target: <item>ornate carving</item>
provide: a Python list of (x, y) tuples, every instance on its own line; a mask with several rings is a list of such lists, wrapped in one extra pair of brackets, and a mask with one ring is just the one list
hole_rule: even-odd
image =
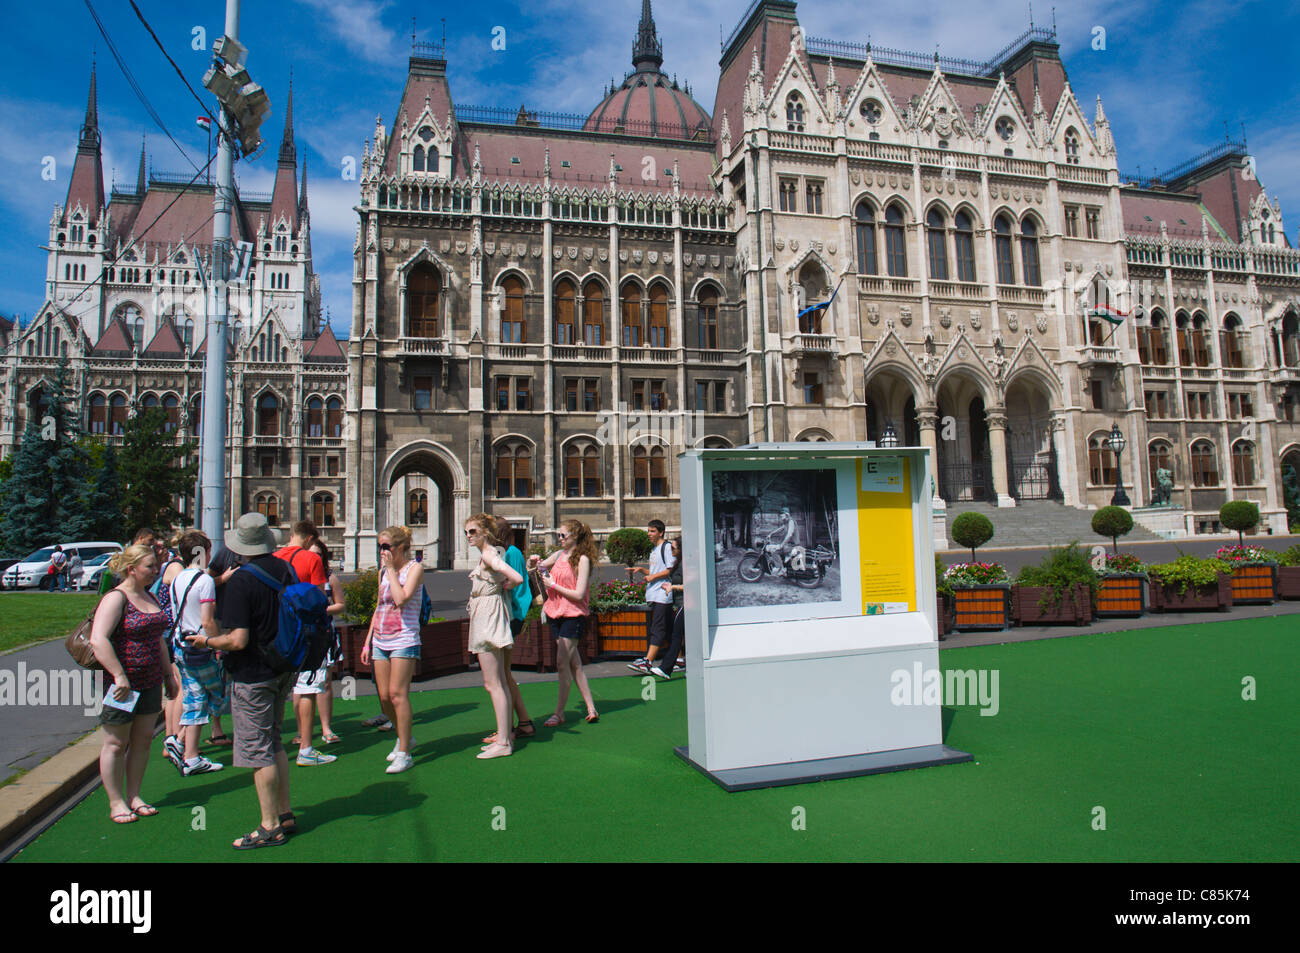
[(484, 241), (483, 248), (484, 254), (489, 257), (494, 256), (497, 247), (495, 241)]
[(940, 309), (940, 315), (939, 324), (945, 329), (949, 329), (952, 324), (952, 317), (950, 308), (945, 307)]
[(789, 239), (789, 245), (792, 252), (797, 252), (799, 245), (799, 239)]
[(785, 246), (785, 241), (783, 237), (779, 236), (775, 238), (774, 243), (778, 250), (784, 250)]
[(1008, 328), (1012, 333), (1016, 333), (1019, 328), (1019, 321), (1016, 312), (1012, 311), (1007, 313), (1007, 324)]
[(523, 258), (527, 253), (527, 244), (522, 242), (514, 244), (514, 253), (516, 257)]
[(641, 249), (634, 249), (632, 252), (632, 261), (634, 265), (639, 265), (643, 262), (644, 254)]
[(880, 319), (879, 312), (879, 306), (874, 303), (866, 304), (866, 313), (869, 323), (874, 326), (878, 324)]
[(981, 315), (978, 309), (971, 309), (969, 316), (969, 323), (972, 330), (978, 331), (981, 327)]
[(609, 253), (607, 248), (601, 247), (598, 252), (598, 258), (602, 263), (607, 262), (609, 257)]
[(710, 255), (710, 263), (713, 268), (718, 268), (721, 264), (721, 255), (717, 254)]
[(673, 262), (673, 252), (664, 252), (662, 257), (665, 265), (671, 265)]
[(826, 246), (828, 253), (833, 256), (837, 254), (838, 247), (836, 242), (829, 242)]
[(693, 264), (694, 256), (692, 252), (684, 252), (682, 257), (684, 266), (689, 267)]
[(553, 257), (556, 261), (560, 261), (563, 256), (563, 249), (559, 247), (555, 247), (553, 250)]
[(579, 254), (579, 248), (576, 246), (567, 246), (567, 252), (568, 256), (571, 261), (576, 261)]
[(390, 252), (394, 249), (395, 242), (392, 237), (385, 237), (383, 240), (383, 247), (386, 252)]
[(1040, 334), (1045, 334), (1047, 329), (1048, 324), (1046, 316), (1042, 311), (1035, 314), (1035, 324)]
[(629, 252), (625, 249), (620, 249), (618, 256), (621, 263), (626, 263), (629, 259)]
[(588, 262), (592, 261), (594, 257), (595, 251), (593, 247), (586, 247), (582, 249), (583, 259)]
[(659, 251), (652, 250), (647, 252), (646, 259), (651, 266), (658, 264), (659, 258)]
[(455, 244), (456, 253), (462, 255), (466, 253), (468, 246), (467, 242), (463, 241), (456, 241)]
[(532, 245), (530, 248), (530, 253), (533, 258), (540, 258), (543, 252), (543, 247), (540, 245)]
[(903, 305), (899, 309), (899, 319), (904, 327), (910, 327), (912, 323), (912, 310), (910, 306)]

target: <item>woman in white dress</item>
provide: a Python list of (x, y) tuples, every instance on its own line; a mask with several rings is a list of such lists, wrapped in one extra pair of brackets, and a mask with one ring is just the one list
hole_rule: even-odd
[(497, 721), (496, 741), (484, 746), (477, 758), (486, 759), (508, 756), (513, 753), (511, 728), (513, 721), (510, 687), (506, 674), (509, 670), (513, 641), (504, 591), (522, 583), (524, 577), (506, 563), (501, 542), (495, 537), (496, 522), (489, 514), (480, 513), (470, 518), (464, 526), (468, 546), (479, 549), (480, 561), (470, 573), (472, 588), (468, 605), (469, 617), (469, 650), (477, 655), (484, 680), (484, 685), (491, 698)]

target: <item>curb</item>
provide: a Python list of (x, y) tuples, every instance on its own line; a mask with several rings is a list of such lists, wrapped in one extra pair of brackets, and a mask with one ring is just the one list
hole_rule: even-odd
[(0, 789), (0, 855), (4, 854), (12, 843), (33, 827), (47, 814), (97, 775), (102, 741), (97, 728), (67, 748), (51, 757), (15, 781)]

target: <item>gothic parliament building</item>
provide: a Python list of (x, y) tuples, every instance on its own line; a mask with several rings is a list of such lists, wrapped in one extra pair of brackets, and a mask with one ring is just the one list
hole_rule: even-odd
[[(311, 260), (304, 170), (299, 197), (290, 119), (272, 197), (243, 196), (237, 227), (260, 255), (244, 290), (232, 353), (231, 512), (274, 505), (280, 521), (316, 515), (351, 566), (373, 562), (376, 532), (392, 522), (411, 526), (427, 563), (465, 566), (459, 530), (468, 515), (486, 509), (541, 537), (571, 516), (605, 532), (678, 515), (677, 453), (761, 441), (875, 441), (891, 428), (905, 444), (929, 447), (938, 512), (981, 501), (1003, 507), (1041, 498), (1084, 509), (1108, 504), (1116, 482), (1111, 427), (1124, 433), (1123, 481), (1136, 508), (1151, 504), (1160, 469), (1174, 481), (1162, 526), (1187, 534), (1218, 531), (1218, 507), (1229, 498), (1256, 500), (1267, 532), (1286, 532), (1283, 473), (1300, 467), (1300, 253), (1286, 242), (1280, 206), (1261, 186), (1243, 143), (1228, 142), (1149, 181), (1123, 177), (1101, 99), (1086, 114), (1067, 78), (1053, 30), (1032, 28), (988, 61), (974, 62), (803, 36), (792, 0), (754, 0), (724, 44), (712, 114), (669, 74), (649, 0), (643, 0), (628, 73), (585, 116), (455, 105), (442, 47), (416, 43), (391, 128), (378, 119), (361, 161), (350, 334), (340, 345), (323, 325)], [(203, 341), (194, 346), (183, 278), (210, 241), (211, 188), (163, 219), (100, 283), (86, 285), (180, 187), (156, 175), (103, 201), (93, 92), (67, 202), (51, 219), (46, 306), (23, 333), (2, 328), (0, 454), (20, 435), (60, 352), (73, 359), (89, 430), (111, 436), (128, 407), (162, 401), (178, 428), (196, 428)]]

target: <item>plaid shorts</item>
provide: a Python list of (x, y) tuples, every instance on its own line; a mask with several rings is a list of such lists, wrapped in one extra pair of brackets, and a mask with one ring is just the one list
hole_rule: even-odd
[(230, 694), (222, 664), (213, 656), (208, 661), (194, 665), (186, 664), (182, 655), (177, 661), (176, 666), (180, 673), (182, 686), (183, 712), (179, 723), (183, 726), (207, 724), (211, 717), (228, 714), (230, 710)]

